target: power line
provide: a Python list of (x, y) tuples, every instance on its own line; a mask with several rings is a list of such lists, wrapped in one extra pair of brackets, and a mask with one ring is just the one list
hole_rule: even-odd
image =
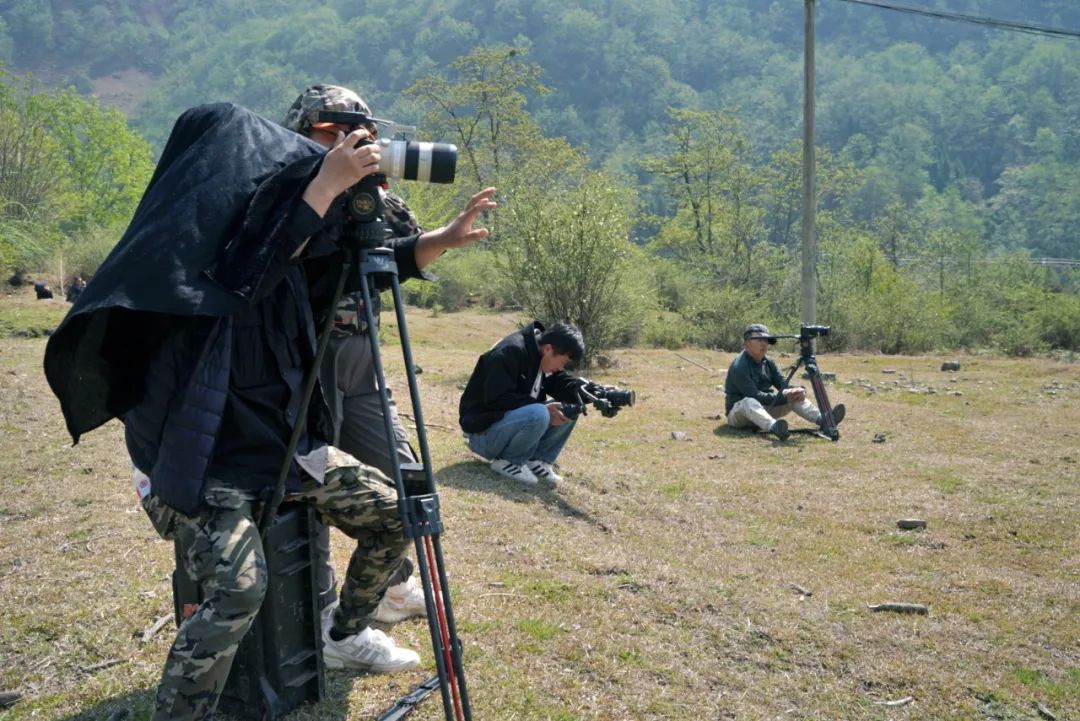
[(1080, 38), (1080, 31), (1057, 28), (1052, 27), (999, 19), (983, 16), (979, 16), (900, 5), (879, 0), (841, 0), (848, 3), (864, 5), (922, 16), (968, 23), (988, 27), (1000, 28), (1024, 33), (1054, 37), (1065, 37)]
[(943, 262), (951, 266), (960, 265), (992, 265), (1006, 263), (1022, 262), (1026, 264), (1053, 267), (1080, 267), (1080, 259), (1036, 257), (1024, 258), (1013, 258), (999, 257), (970, 259), (953, 256), (943, 256), (941, 257), (901, 257), (897, 259), (899, 263), (912, 266), (919, 265), (935, 265)]

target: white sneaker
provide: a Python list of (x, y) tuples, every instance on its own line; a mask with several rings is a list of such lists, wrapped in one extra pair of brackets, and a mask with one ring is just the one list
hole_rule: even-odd
[(379, 673), (402, 671), (414, 668), (419, 664), (419, 655), (414, 651), (397, 647), (396, 643), (381, 631), (369, 626), (359, 633), (347, 637), (338, 642), (333, 640), (324, 626), (323, 641), (323, 658), (326, 668), (331, 669), (351, 668)]
[(492, 461), (490, 466), (492, 470), (501, 475), (527, 485), (537, 485), (538, 481), (537, 477), (528, 468), (503, 459), (497, 459)]
[(556, 471), (552, 464), (538, 460), (532, 460), (527, 462), (526, 466), (537, 478), (543, 484), (553, 487), (564, 480)]
[(406, 581), (388, 588), (384, 596), (372, 617), (374, 621), (386, 624), (398, 623), (411, 617), (426, 616), (426, 605), (423, 591), (416, 582), (415, 577), (411, 577)]
[(334, 613), (338, 607), (339, 603), (336, 599), (335, 601), (324, 608), (320, 611), (321, 619), (321, 626), (324, 638), (326, 637), (333, 624), (333, 617)]

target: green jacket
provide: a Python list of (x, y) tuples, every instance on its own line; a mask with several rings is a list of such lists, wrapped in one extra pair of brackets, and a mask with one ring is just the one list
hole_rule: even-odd
[[(734, 404), (745, 398), (755, 398), (765, 407), (777, 406), (786, 403), (781, 391), (788, 387), (784, 377), (774, 361), (766, 356), (761, 363), (756, 363), (744, 350), (734, 359), (729, 368), (725, 382), (726, 404), (725, 412), (729, 414)], [(775, 387), (776, 391), (771, 390)]]

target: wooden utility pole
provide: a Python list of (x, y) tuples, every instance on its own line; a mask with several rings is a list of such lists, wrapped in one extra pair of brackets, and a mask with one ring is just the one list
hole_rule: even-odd
[(804, 110), (802, 229), (801, 317), (802, 324), (816, 324), (816, 212), (814, 131), (815, 99), (815, 53), (815, 0), (804, 0), (805, 15), (804, 22)]

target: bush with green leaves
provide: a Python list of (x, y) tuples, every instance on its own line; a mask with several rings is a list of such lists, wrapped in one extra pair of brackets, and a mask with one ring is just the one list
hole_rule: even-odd
[(602, 173), (587, 173), (576, 187), (560, 189), (518, 186), (502, 208), (503, 237), (493, 246), (499, 272), (508, 284), (512, 300), (529, 315), (547, 323), (567, 320), (581, 329), (590, 355), (629, 339), (629, 329), (639, 326), (646, 309), (655, 306), (655, 299), (635, 267), (640, 261), (639, 252), (629, 239), (635, 208), (633, 191)]
[(55, 263), (63, 275), (68, 275), (64, 255), (80, 255), (81, 272), (88, 273), (97, 268), (91, 259), (104, 257), (100, 249), (73, 250), (85, 238), (93, 238), (99, 246), (102, 242), (101, 229), (122, 226), (130, 217), (152, 173), (151, 151), (147, 142), (130, 130), (120, 110), (103, 106), (94, 99), (84, 99), (73, 89), (41, 90), (28, 79), (13, 77), (0, 69), (0, 224), (0, 263), (5, 271), (40, 270), (53, 254), (60, 253)]
[(497, 310), (505, 309), (508, 298), (503, 277), (496, 271), (494, 254), (482, 246), (473, 246), (468, 248), (450, 251), (435, 261), (427, 270), (436, 276), (436, 281), (425, 281), (413, 280), (402, 285), (405, 298), (409, 304), (429, 308), (437, 307), (445, 311), (457, 311), (474, 305)]

